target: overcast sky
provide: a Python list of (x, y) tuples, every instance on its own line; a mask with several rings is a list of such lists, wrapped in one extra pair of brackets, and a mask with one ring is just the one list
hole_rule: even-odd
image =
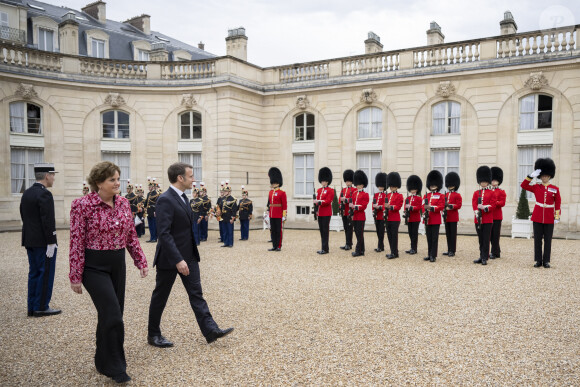
[[(221, 0), (217, 1), (151, 0), (124, 1), (107, 0), (107, 19), (122, 21), (144, 13), (151, 16), (151, 29), (196, 46), (202, 40), (207, 51), (219, 56), (226, 54), (225, 41), (228, 29), (244, 26), (248, 40), (248, 61), (262, 67), (273, 66), (364, 54), (364, 42), (370, 30), (379, 35), (385, 51), (426, 45), (426, 32), (431, 21), (435, 21), (441, 26), (446, 42), (451, 42), (499, 35), (500, 29), (499, 24), (506, 9), (511, 11), (518, 26), (518, 32), (522, 32), (580, 23), (580, 0), (482, 0), (475, 2), (464, 0), (330, 0), (294, 0), (288, 1), (266, 0)], [(79, 10), (94, 0), (53, 0), (45, 2)]]

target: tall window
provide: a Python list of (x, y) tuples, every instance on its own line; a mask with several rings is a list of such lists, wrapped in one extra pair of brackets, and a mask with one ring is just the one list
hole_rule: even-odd
[[(179, 161), (193, 166), (193, 171), (195, 182), (199, 182), (203, 181), (202, 166), (202, 160), (201, 153), (197, 152), (195, 153), (179, 153)], [(199, 183), (197, 186), (199, 187)]]
[(149, 61), (149, 51), (145, 51), (145, 50), (138, 49), (138, 60), (141, 61)]
[(529, 95), (520, 99), (520, 118), (519, 129), (523, 131), (525, 130), (544, 129), (552, 129), (552, 105), (553, 99), (551, 96), (539, 94), (532, 94), (534, 95)]
[(0, 12), (0, 27), (9, 27), (9, 21), (8, 14), (4, 12)]
[(38, 46), (39, 50), (50, 51), (50, 52), (54, 51), (53, 38), (54, 31), (45, 29), (39, 27), (38, 32)]
[(125, 139), (129, 139), (129, 114), (121, 111), (113, 110), (115, 111), (109, 111), (102, 113), (102, 120), (103, 138)]
[(382, 134), (382, 110), (378, 108), (374, 107), (370, 107), (359, 111), (358, 116), (358, 138), (380, 138)]
[(44, 150), (41, 148), (17, 148), (13, 147), (11, 150), (11, 193), (23, 193), (28, 188), (33, 185), (35, 181), (34, 170), (34, 164), (44, 162)]
[(315, 118), (313, 114), (307, 113), (303, 113), (298, 115), (294, 119), (294, 123), (295, 141), (310, 141), (315, 139)]
[(294, 154), (294, 175), (295, 179), (294, 194), (296, 196), (312, 196), (314, 192), (314, 154)]
[(450, 172), (454, 172), (459, 173), (459, 150), (432, 150), (432, 154), (431, 161), (432, 169), (437, 170), (441, 172), (443, 176)]
[(369, 194), (373, 194), (379, 191), (378, 190), (375, 185), (375, 179), (376, 175), (380, 172), (381, 168), (381, 152), (362, 152), (357, 154), (357, 169), (364, 171), (368, 178), (369, 183), (366, 190)]
[[(518, 176), (517, 174), (518, 182), (518, 198), (521, 192), (521, 188), (519, 185), (526, 177), (530, 173), (534, 170), (535, 161), (539, 158), (551, 157), (552, 153), (552, 146), (531, 146), (529, 147), (518, 147)], [(535, 198), (531, 192), (527, 192), (528, 199), (535, 200)], [(534, 179), (534, 183), (540, 182), (540, 179)]]
[(180, 139), (182, 140), (201, 139), (202, 135), (202, 120), (200, 112), (191, 111), (181, 113), (180, 118)]
[(130, 165), (130, 153), (126, 152), (102, 152), (102, 161), (109, 161), (115, 164), (119, 167), (121, 171), (120, 175), (121, 187), (121, 192), (126, 192), (127, 181), (131, 178), (130, 173), (131, 170)]
[(460, 134), (460, 122), (461, 106), (458, 102), (446, 101), (434, 105), (432, 109), (433, 123), (433, 135), (452, 134)]
[(92, 38), (91, 40), (92, 52), (92, 57), (101, 58), (105, 58), (105, 41), (103, 40), (96, 39)]
[(10, 116), (10, 131), (14, 133), (18, 133), (41, 134), (41, 108), (38, 106), (31, 103), (19, 102), (14, 102), (9, 104)]

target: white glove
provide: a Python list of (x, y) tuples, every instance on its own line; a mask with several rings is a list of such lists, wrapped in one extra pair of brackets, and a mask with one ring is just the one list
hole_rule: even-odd
[(56, 248), (58, 247), (57, 244), (50, 244), (47, 246), (46, 255), (48, 258), (52, 258), (54, 256)]
[(536, 170), (532, 172), (529, 176), (533, 178), (535, 178), (539, 176), (540, 176), (541, 172), (541, 169), (536, 169)]
[(479, 211), (477, 210), (474, 211), (475, 216), (478, 216), (479, 215)]
[(285, 217), (282, 217), (282, 218), (283, 223), (286, 219)]
[(558, 224), (560, 221), (561, 220), (555, 219), (554, 222), (556, 224)]

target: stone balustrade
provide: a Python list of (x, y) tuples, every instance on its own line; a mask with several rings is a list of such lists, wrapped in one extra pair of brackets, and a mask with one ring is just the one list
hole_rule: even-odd
[(182, 79), (202, 79), (215, 77), (216, 73), (216, 67), (215, 60), (209, 61), (205, 60), (203, 61), (179, 62), (165, 62), (161, 64), (161, 78), (165, 80)]
[(31, 49), (9, 45), (0, 45), (0, 64), (4, 64), (29, 69), (54, 72), (60, 72), (62, 68), (62, 59), (60, 54), (51, 52)]
[(568, 52), (576, 49), (577, 35), (577, 26), (566, 27), (518, 34), (497, 38), (497, 58), (502, 58), (518, 56), (525, 56), (546, 54), (558, 52)]
[(80, 62), (80, 73), (85, 76), (111, 78), (126, 79), (147, 79), (147, 62), (120, 61), (116, 60), (89, 58), (83, 58)]
[(443, 65), (461, 64), (462, 63), (475, 62), (480, 60), (480, 41), (473, 41), (468, 42), (461, 42), (425, 47), (413, 50), (413, 68), (420, 68)]
[(329, 78), (329, 61), (317, 62), (298, 64), (287, 66), (283, 66), (278, 68), (280, 83), (287, 83), (325, 79)]
[(398, 70), (400, 65), (399, 60), (399, 52), (380, 52), (382, 53), (371, 54), (358, 57), (354, 57), (343, 59), (341, 65), (343, 76), (350, 76), (362, 74), (386, 72)]

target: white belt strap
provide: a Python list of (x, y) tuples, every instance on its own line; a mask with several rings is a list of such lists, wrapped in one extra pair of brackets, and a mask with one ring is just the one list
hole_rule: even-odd
[(548, 204), (540, 203), (536, 202), (536, 205), (544, 208), (553, 208), (556, 206), (553, 204)]

